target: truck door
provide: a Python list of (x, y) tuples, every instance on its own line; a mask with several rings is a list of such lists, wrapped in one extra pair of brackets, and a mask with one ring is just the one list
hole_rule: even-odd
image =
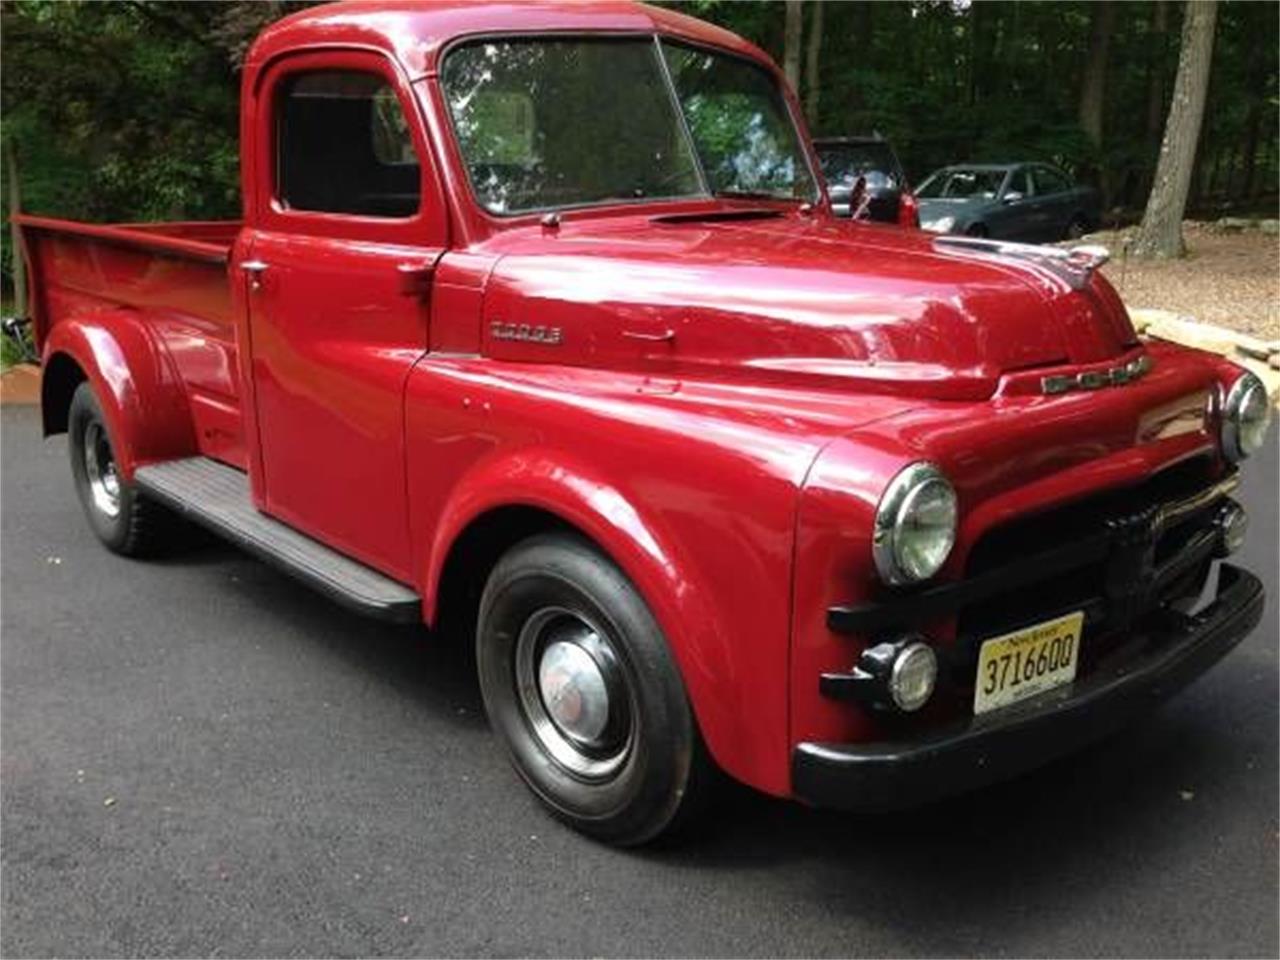
[(251, 254), (239, 267), (247, 274), (253, 380), (261, 477), (254, 487), (263, 493), (267, 512), (401, 580), (412, 582), (405, 482), (403, 398), (407, 374), (428, 345), (428, 292), (431, 270), (445, 245), (447, 219), (417, 104), (407, 82), (387, 59), (371, 53), (330, 52), (290, 56), (265, 73), (254, 98), (252, 122), (255, 197), (250, 208)]

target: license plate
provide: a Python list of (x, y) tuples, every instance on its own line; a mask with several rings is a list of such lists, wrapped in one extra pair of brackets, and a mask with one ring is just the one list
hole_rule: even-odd
[(979, 654), (973, 709), (975, 714), (982, 714), (1017, 702), (1072, 681), (1076, 674), (1079, 644), (1084, 615), (1081, 610), (1058, 618), (1030, 626), (983, 642)]

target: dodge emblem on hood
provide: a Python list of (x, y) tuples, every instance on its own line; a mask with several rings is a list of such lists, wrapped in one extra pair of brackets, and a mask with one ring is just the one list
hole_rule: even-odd
[(1145, 354), (1122, 365), (1108, 369), (1087, 371), (1076, 374), (1048, 375), (1041, 379), (1042, 392), (1047, 395), (1054, 395), (1076, 390), (1093, 390), (1108, 386), (1122, 385), (1145, 375), (1152, 367), (1153, 363), (1150, 357)]

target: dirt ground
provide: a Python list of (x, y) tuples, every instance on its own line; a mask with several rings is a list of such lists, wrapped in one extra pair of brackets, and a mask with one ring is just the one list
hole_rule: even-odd
[(37, 367), (27, 364), (20, 364), (4, 369), (0, 374), (0, 405), (16, 404), (27, 405), (39, 403), (39, 393), (40, 375)]
[(1185, 259), (1170, 261), (1144, 261), (1124, 256), (1124, 242), (1129, 231), (1098, 233), (1087, 239), (1110, 247), (1114, 259), (1103, 269), (1129, 307), (1170, 310), (1202, 322), (1220, 325), (1267, 340), (1280, 339), (1280, 237), (1251, 230), (1235, 233), (1219, 233), (1212, 225), (1189, 223), (1183, 228), (1189, 254)]

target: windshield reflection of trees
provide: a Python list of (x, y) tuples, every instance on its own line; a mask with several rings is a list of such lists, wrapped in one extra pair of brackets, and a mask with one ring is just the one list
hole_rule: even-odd
[(652, 39), (588, 39), (480, 41), (457, 49), (446, 61), (442, 83), (461, 147), (479, 202), (496, 213), (622, 200), (703, 196), (698, 159), (712, 191), (756, 192), (785, 197), (812, 197), (814, 190), (795, 130), (773, 77), (759, 67), (722, 55), (669, 44), (663, 50), (699, 156), (696, 161)]

